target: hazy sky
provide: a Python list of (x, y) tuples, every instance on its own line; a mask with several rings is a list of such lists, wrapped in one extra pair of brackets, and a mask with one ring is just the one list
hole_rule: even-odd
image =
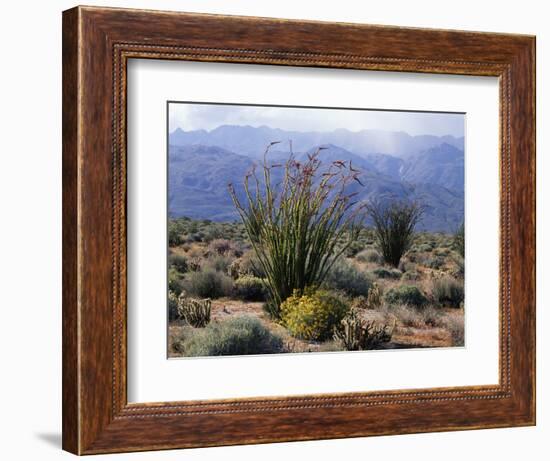
[(330, 131), (343, 128), (352, 131), (371, 129), (406, 132), (411, 135), (452, 135), (457, 137), (464, 136), (464, 114), (384, 111), (368, 110), (324, 109), (230, 105), (199, 104), (189, 103), (169, 103), (169, 132), (173, 131), (178, 127), (186, 131), (202, 129), (209, 131), (221, 125), (248, 125), (256, 127), (264, 125), (285, 130), (302, 131)]

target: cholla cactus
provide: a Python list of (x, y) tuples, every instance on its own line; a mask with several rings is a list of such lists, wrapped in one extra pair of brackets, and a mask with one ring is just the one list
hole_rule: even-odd
[(229, 265), (227, 269), (227, 274), (235, 280), (239, 278), (242, 274), (241, 261), (240, 259), (234, 259)]
[(200, 300), (187, 297), (185, 292), (182, 292), (178, 298), (178, 311), (181, 317), (184, 318), (187, 323), (194, 327), (199, 328), (205, 327), (210, 322), (211, 310), (211, 299), (206, 299)]
[(391, 329), (388, 325), (380, 326), (376, 326), (374, 321), (366, 321), (360, 318), (356, 310), (352, 309), (348, 315), (341, 323), (339, 328), (335, 331), (334, 338), (337, 341), (348, 351), (369, 350), (376, 349), (382, 344), (390, 341), (395, 327), (395, 322)]
[(377, 283), (373, 283), (372, 287), (369, 289), (366, 302), (366, 307), (369, 309), (375, 309), (381, 306), (381, 291)]

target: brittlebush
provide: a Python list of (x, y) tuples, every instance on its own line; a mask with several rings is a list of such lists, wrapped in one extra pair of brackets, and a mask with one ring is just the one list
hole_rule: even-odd
[(281, 314), (282, 322), (293, 336), (301, 339), (323, 341), (332, 338), (336, 328), (349, 311), (349, 304), (339, 296), (327, 290), (314, 290), (310, 288), (305, 290), (303, 295), (297, 290), (281, 304)]

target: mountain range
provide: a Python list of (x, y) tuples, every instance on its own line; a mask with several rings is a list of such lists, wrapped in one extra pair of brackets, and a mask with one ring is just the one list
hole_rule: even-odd
[[(386, 132), (370, 130), (356, 133), (343, 130), (325, 133), (290, 132), (266, 127), (234, 126), (225, 125), (211, 131), (185, 131), (178, 129), (171, 133), (169, 138), (168, 199), (169, 214), (174, 217), (187, 216), (196, 219), (210, 219), (216, 221), (233, 221), (239, 218), (227, 189), (229, 182), (235, 186), (238, 196), (244, 199), (243, 178), (263, 155), (267, 145), (273, 141), (292, 140), (292, 150), (299, 161), (319, 147), (324, 147), (318, 154), (323, 166), (335, 160), (351, 161), (354, 167), (361, 171), (359, 178), (363, 186), (355, 183), (353, 187), (359, 200), (384, 199), (418, 200), (426, 207), (423, 219), (417, 226), (418, 230), (454, 232), (464, 220), (464, 139), (450, 136), (411, 136), (402, 132)], [(287, 141), (272, 147), (267, 157), (269, 162), (280, 162), (288, 159), (290, 147)], [(273, 177), (274, 184), (281, 178)]]
[(374, 153), (382, 153), (403, 158), (426, 150), (444, 143), (463, 150), (464, 137), (424, 135), (412, 136), (405, 132), (374, 130), (351, 131), (344, 129), (325, 132), (314, 132), (288, 131), (265, 126), (255, 127), (244, 125), (222, 125), (210, 131), (202, 130), (185, 131), (180, 128), (175, 129), (169, 136), (169, 145), (201, 145), (218, 146), (245, 156), (256, 158), (260, 158), (268, 144), (274, 141), (287, 142), (291, 139), (294, 151), (306, 151), (312, 147), (327, 144), (333, 144), (352, 152), (361, 154)]

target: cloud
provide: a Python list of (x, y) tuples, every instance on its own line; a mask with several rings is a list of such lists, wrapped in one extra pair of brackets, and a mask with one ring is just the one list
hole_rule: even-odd
[(402, 131), (412, 135), (452, 135), (457, 137), (464, 136), (464, 114), (458, 113), (426, 112), (321, 108), (307, 108), (272, 106), (257, 106), (172, 102), (169, 106), (169, 127), (170, 133), (178, 127), (186, 131), (203, 129), (209, 131), (221, 125), (248, 125), (257, 127), (264, 125), (285, 130), (302, 131), (331, 131), (339, 129), (358, 131), (371, 129), (391, 131)]

